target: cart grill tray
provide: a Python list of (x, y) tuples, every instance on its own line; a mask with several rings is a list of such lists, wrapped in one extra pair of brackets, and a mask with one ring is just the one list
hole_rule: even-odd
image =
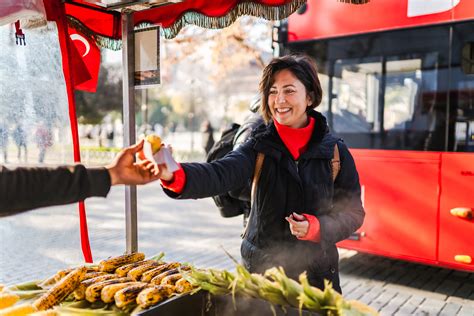
[[(203, 291), (201, 291), (193, 295), (185, 295), (170, 299), (147, 310), (140, 313), (139, 316), (258, 316), (273, 315), (270, 303), (260, 299), (236, 297), (235, 309), (231, 295), (215, 296)], [(283, 308), (279, 306), (274, 306), (277, 316), (299, 316), (298, 309), (290, 307)], [(320, 314), (303, 310), (302, 316), (320, 316)]]

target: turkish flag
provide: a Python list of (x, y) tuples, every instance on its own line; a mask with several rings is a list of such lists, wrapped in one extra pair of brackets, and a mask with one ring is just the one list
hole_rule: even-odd
[(100, 51), (93, 39), (89, 38), (75, 29), (68, 26), (69, 39), (70, 41), (69, 50), (69, 54), (71, 58), (71, 67), (74, 89), (90, 92), (96, 92), (99, 73), (101, 56)]

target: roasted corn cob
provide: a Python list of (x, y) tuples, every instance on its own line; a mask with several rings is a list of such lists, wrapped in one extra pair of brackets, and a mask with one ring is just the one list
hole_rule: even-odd
[(164, 278), (171, 275), (179, 273), (184, 270), (185, 271), (191, 269), (187, 266), (181, 266), (181, 267), (168, 270), (154, 277), (150, 282), (151, 284), (156, 285), (160, 285), (163, 278)]
[(165, 277), (161, 280), (160, 285), (169, 285), (174, 286), (177, 281), (183, 278), (181, 273), (177, 273), (175, 274), (169, 275)]
[(29, 304), (23, 304), (21, 305), (17, 305), (13, 306), (3, 309), (0, 310), (0, 316), (21, 316), (28, 315), (35, 312), (37, 310), (36, 309), (33, 305)]
[(55, 281), (58, 282), (72, 271), (75, 269), (73, 268), (66, 268), (68, 269), (64, 269), (57, 272), (54, 277)]
[(105, 272), (94, 271), (92, 272), (87, 272), (84, 277), (84, 280), (86, 280), (94, 278), (100, 276), (108, 274)]
[(127, 277), (122, 277), (124, 278), (111, 279), (96, 283), (93, 284), (88, 287), (87, 288), (85, 292), (85, 297), (87, 301), (91, 302), (95, 302), (101, 299), (101, 290), (106, 286), (113, 284), (123, 283), (132, 281), (131, 279)]
[(6, 291), (1, 293), (0, 294), (0, 309), (6, 308), (11, 306), (15, 304), (20, 298), (19, 296), (13, 293), (7, 292)]
[(178, 262), (172, 262), (164, 264), (163, 264), (157, 267), (147, 271), (142, 274), (141, 281), (144, 282), (149, 282), (156, 276), (168, 270), (174, 269), (179, 267), (181, 264)]
[(193, 288), (192, 284), (190, 282), (183, 278), (180, 278), (175, 284), (175, 292), (180, 293), (186, 293), (192, 290)]
[(110, 303), (114, 301), (114, 296), (116, 293), (118, 291), (129, 286), (138, 285), (147, 285), (147, 283), (137, 282), (127, 282), (125, 283), (113, 284), (105, 286), (101, 291), (101, 300), (105, 303)]
[[(58, 282), (67, 275), (71, 272), (77, 268), (75, 267), (71, 267), (73, 268), (68, 268), (58, 271), (54, 276), (55, 281)], [(86, 273), (99, 271), (97, 266), (87, 266), (86, 269)]]
[(117, 268), (114, 273), (121, 277), (125, 277), (129, 271), (133, 269), (142, 265), (148, 264), (157, 261), (151, 260), (143, 260), (145, 261), (141, 261), (128, 264), (122, 266)]
[(160, 263), (154, 262), (151, 263), (139, 266), (130, 270), (126, 275), (136, 281), (138, 281), (140, 280), (143, 273), (156, 267), (160, 265), (158, 264)]
[(36, 309), (40, 311), (42, 310), (46, 310), (59, 303), (70, 294), (74, 291), (74, 290), (80, 283), (84, 277), (87, 270), (84, 266), (76, 269), (71, 272), (65, 277), (34, 302), (33, 304)]
[(105, 275), (99, 276), (94, 278), (82, 281), (76, 288), (74, 291), (74, 298), (77, 300), (81, 300), (85, 299), (85, 292), (87, 288), (88, 287), (93, 284), (107, 280), (119, 278), (116, 275), (112, 274), (107, 274)]
[(140, 253), (136, 253), (128, 254), (100, 261), (99, 266), (99, 270), (102, 271), (109, 272), (113, 272), (119, 267), (123, 265), (140, 261), (144, 260), (145, 256), (144, 253)]
[(132, 285), (124, 288), (116, 292), (114, 296), (115, 304), (120, 308), (125, 307), (125, 306), (135, 302), (138, 295), (142, 290), (149, 286), (150, 285), (146, 283), (142, 283), (140, 284)]
[(139, 293), (136, 300), (137, 304), (144, 308), (154, 305), (170, 297), (173, 293), (173, 287), (166, 285), (157, 285), (143, 290)]

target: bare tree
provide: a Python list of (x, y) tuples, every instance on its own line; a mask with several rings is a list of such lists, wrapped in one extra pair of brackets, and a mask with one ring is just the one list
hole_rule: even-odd
[(250, 64), (256, 64), (262, 69), (266, 62), (264, 55), (271, 56), (271, 39), (272, 23), (264, 20), (252, 17), (242, 17), (229, 27), (221, 30), (209, 30), (193, 26), (189, 26), (182, 30), (180, 34), (174, 39), (164, 41), (164, 47), (165, 53), (163, 66), (170, 67), (185, 61), (195, 64), (200, 62), (204, 59), (210, 58), (212, 62), (212, 67), (209, 67), (207, 73), (210, 80), (217, 82), (228, 76), (235, 70), (249, 65)]

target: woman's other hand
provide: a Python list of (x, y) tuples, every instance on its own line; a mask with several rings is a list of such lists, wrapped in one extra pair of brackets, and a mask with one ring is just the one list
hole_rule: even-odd
[(290, 230), (292, 234), (293, 235), (298, 238), (302, 238), (306, 236), (308, 232), (309, 228), (309, 223), (305, 216), (302, 215), (294, 212), (291, 215), (285, 218), (288, 221)]

